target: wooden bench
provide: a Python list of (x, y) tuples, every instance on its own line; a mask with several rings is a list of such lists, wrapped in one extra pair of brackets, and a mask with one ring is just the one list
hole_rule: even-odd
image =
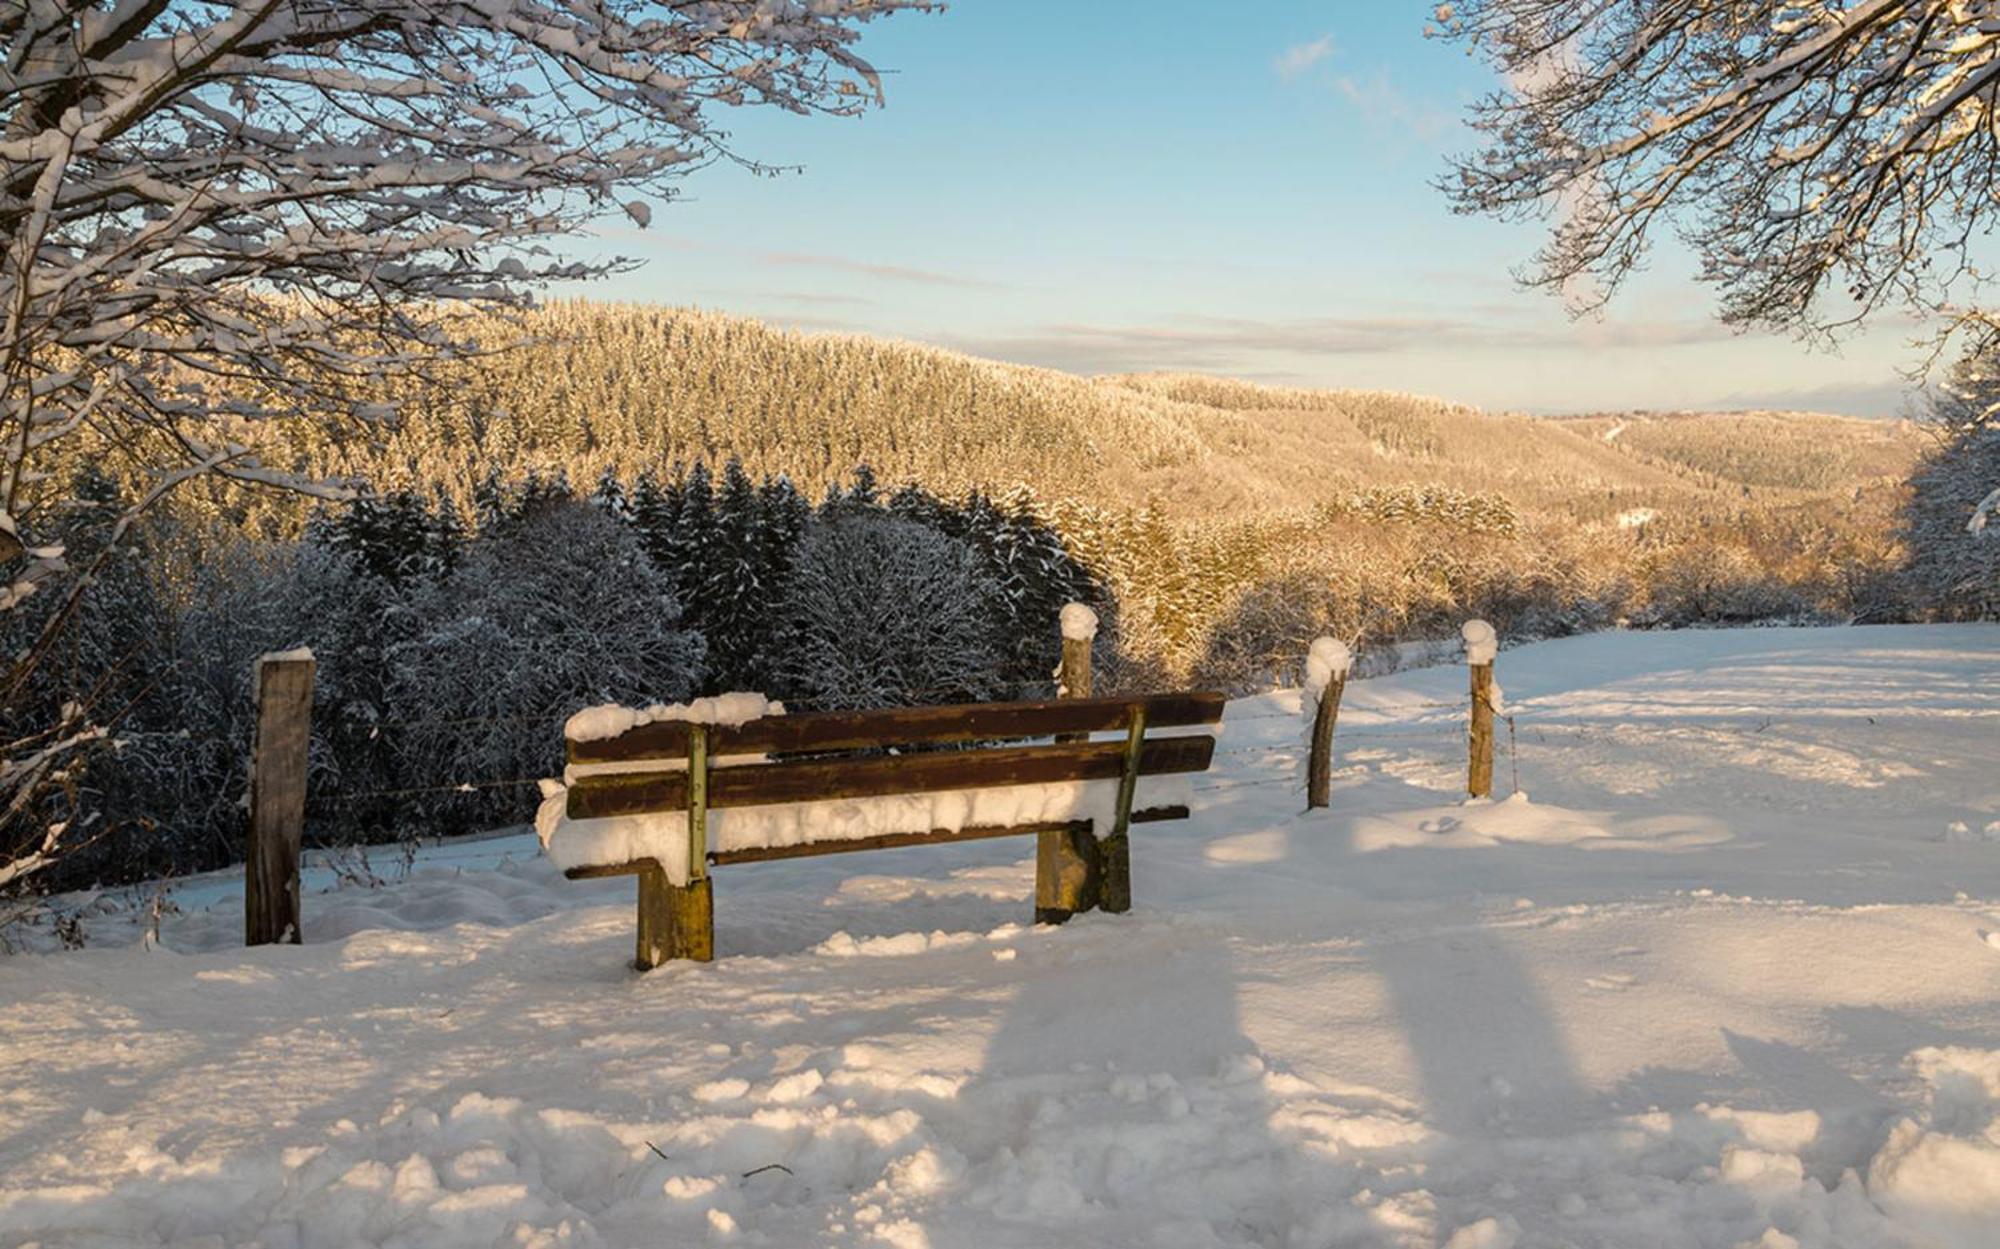
[[(604, 738), (565, 741), (573, 778), (565, 799), (568, 820), (686, 812), (688, 881), (676, 885), (658, 858), (571, 867), (565, 874), (574, 880), (629, 874), (638, 876), (637, 967), (644, 970), (671, 959), (713, 959), (713, 910), (709, 867), (866, 850), (1037, 834), (1036, 920), (1060, 923), (1078, 910), (1129, 910), (1129, 824), (1187, 817), (1186, 806), (1134, 807), (1141, 777), (1204, 772), (1213, 755), (1213, 733), (1157, 733), (1215, 726), (1225, 705), (1220, 693), (1185, 693), (1139, 698), (1089, 698), (769, 716), (730, 726), (659, 720)], [(1109, 832), (1100, 841), (1092, 820), (907, 830), (846, 839), (716, 850), (709, 847), (708, 814), (712, 810), (1062, 783), (1117, 782)], [(1091, 733), (1116, 733), (1116, 739), (1090, 741)]]

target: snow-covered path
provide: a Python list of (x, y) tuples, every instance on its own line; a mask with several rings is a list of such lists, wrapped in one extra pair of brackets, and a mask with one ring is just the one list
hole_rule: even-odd
[(1463, 669), (1426, 670), (1349, 685), (1338, 736), (1333, 810), (1300, 814), (1295, 692), (1235, 702), (1192, 820), (1135, 835), (1135, 914), (1028, 929), (1028, 845), (994, 842), (735, 868), (717, 874), (718, 963), (630, 974), (631, 882), (563, 883), (523, 836), (441, 846), (406, 881), (307, 895), (307, 947), (240, 950), (240, 886), (224, 875), (183, 886), (160, 948), (141, 948), (121, 916), (93, 921), (93, 950), (0, 960), (0, 1245), (756, 1245), (1277, 1245), (1984, 1248), (2000, 1238), (2000, 627), (1965, 626), (1599, 635), (1502, 652), (1498, 670), (1516, 719), (1521, 799), (1461, 805)]

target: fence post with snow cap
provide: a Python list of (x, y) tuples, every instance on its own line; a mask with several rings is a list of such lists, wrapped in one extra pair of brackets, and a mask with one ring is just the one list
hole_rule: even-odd
[[(1129, 840), (1121, 837), (1114, 849), (1109, 836), (1101, 843), (1093, 832), (1053, 828), (1037, 836), (1035, 922), (1060, 924), (1075, 914), (1105, 905), (1105, 909), (1129, 910)], [(1074, 602), (1065, 605), (1060, 614), (1061, 658), (1056, 674), (1059, 699), (1090, 699), (1093, 691), (1092, 650), (1099, 619), (1089, 606)], [(1119, 853), (1120, 907), (1109, 907), (1104, 888), (1113, 849)], [(1057, 741), (1087, 739), (1087, 735), (1059, 735)]]
[(245, 945), (302, 942), (299, 867), (305, 808), (307, 762), (315, 661), (309, 649), (263, 655), (256, 661), (254, 683), (257, 711), (249, 791), (249, 823), (245, 865)]
[(1487, 621), (1475, 619), (1466, 622), (1461, 630), (1470, 677), (1470, 708), (1468, 792), (1471, 797), (1490, 797), (1492, 790), (1494, 743), (1493, 723), (1496, 693), (1493, 670), (1497, 649), (1497, 633)]
[(1338, 639), (1323, 636), (1314, 640), (1309, 649), (1307, 661), (1306, 706), (1312, 717), (1308, 765), (1308, 808), (1326, 808), (1330, 803), (1331, 747), (1340, 703), (1353, 658), (1348, 646)]

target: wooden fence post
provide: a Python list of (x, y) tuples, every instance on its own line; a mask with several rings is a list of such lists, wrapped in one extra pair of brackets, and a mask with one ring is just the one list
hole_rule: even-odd
[(1470, 675), (1470, 711), (1468, 792), (1471, 797), (1491, 797), (1494, 744), (1493, 666), (1497, 651), (1497, 637), (1491, 625), (1482, 620), (1475, 619), (1464, 623), (1462, 634)]
[(245, 944), (302, 943), (299, 871), (305, 804), (307, 761), (315, 662), (309, 649), (263, 655), (257, 662), (254, 677), (257, 717), (251, 767), (248, 840), (245, 869)]
[(1308, 765), (1308, 809), (1326, 808), (1330, 801), (1331, 747), (1345, 682), (1351, 668), (1351, 654), (1348, 647), (1338, 639), (1322, 636), (1310, 645), (1307, 663), (1307, 693), (1314, 703)]
[[(1049, 830), (1037, 834), (1035, 922), (1061, 924), (1074, 915), (1100, 906), (1111, 838), (1100, 844), (1093, 831)], [(1092, 647), (1098, 622), (1095, 612), (1081, 603), (1069, 603), (1062, 610), (1060, 617), (1062, 644), (1057, 693), (1060, 698), (1089, 698), (1092, 693)], [(1118, 863), (1122, 884), (1122, 909), (1129, 909), (1129, 841), (1117, 847), (1126, 857)], [(1057, 740), (1075, 740), (1073, 735)]]

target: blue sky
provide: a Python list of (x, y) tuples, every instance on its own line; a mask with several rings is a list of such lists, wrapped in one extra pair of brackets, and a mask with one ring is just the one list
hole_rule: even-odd
[(1712, 293), (1691, 279), (1693, 259), (1668, 246), (1601, 318), (1572, 321), (1555, 298), (1516, 289), (1509, 273), (1539, 245), (1540, 227), (1453, 216), (1432, 186), (1448, 155), (1472, 144), (1458, 118), (1492, 78), (1457, 47), (1423, 37), (1430, 5), (1413, 0), (1245, 0), (1229, 6), (1180, 0), (957, 0), (942, 15), (902, 15), (871, 26), (862, 50), (886, 74), (887, 106), (855, 121), (742, 109), (727, 117), (735, 146), (750, 157), (804, 169), (772, 179), (721, 166), (697, 173), (646, 230), (607, 225), (600, 245), (649, 261), (641, 270), (591, 285), (593, 296), (718, 308), (797, 327), (901, 337), (1068, 371), (1193, 370), (1290, 384), (1408, 390), (1523, 411), (1782, 405), (1877, 416), (1901, 410), (1910, 326), (1880, 325), (1829, 354), (1778, 336), (1738, 336), (1711, 320)]

